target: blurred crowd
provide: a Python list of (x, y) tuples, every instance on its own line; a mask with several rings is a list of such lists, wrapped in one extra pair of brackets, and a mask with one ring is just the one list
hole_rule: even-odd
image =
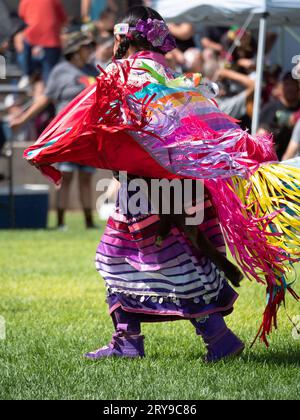
[[(6, 140), (11, 139), (31, 142), (36, 139), (54, 116), (58, 112), (79, 93), (93, 82), (99, 73), (97, 66), (105, 67), (112, 60), (114, 39), (113, 30), (114, 26), (131, 6), (139, 4), (151, 5), (151, 1), (125, 0), (81, 0), (81, 19), (68, 16), (60, 0), (20, 0), (18, 14), (8, 16), (10, 20), (9, 36), (0, 33), (0, 54), (6, 57), (7, 63), (17, 65), (22, 72), (16, 80), (12, 80), (19, 92), (3, 96), (0, 89), (0, 99), (3, 118), (0, 127), (0, 151)], [(250, 130), (253, 111), (253, 100), (256, 76), (257, 36), (256, 31), (235, 27), (195, 27), (190, 23), (169, 23), (170, 30), (177, 40), (177, 48), (167, 55), (169, 65), (180, 72), (197, 72), (202, 73), (204, 80), (216, 82), (220, 89), (217, 101), (222, 110), (240, 121), (241, 126)], [(269, 57), (277, 37), (275, 33), (268, 33), (267, 37), (262, 110), (261, 108), (259, 134), (273, 133), (279, 159), (287, 159), (300, 154), (300, 97), (299, 82), (289, 73), (283, 74), (281, 66), (270, 62)], [(81, 195), (83, 208), (89, 209), (91, 199), (89, 190), (91, 169), (79, 167), (81, 175)], [(68, 193), (74, 167), (68, 164), (62, 169), (65, 174), (65, 191), (61, 195), (63, 202), (59, 205), (62, 209), (67, 207)], [(0, 0), (0, 10), (3, 21), (6, 12), (4, 0)], [(93, 225), (88, 209), (86, 216), (87, 224)], [(61, 214), (59, 224), (63, 225), (63, 214)]]

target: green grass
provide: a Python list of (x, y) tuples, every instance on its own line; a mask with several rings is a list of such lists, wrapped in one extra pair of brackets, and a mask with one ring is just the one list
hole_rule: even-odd
[[(249, 345), (241, 358), (208, 366), (201, 361), (205, 350), (200, 338), (195, 335), (193, 328), (187, 321), (143, 326), (147, 356), (144, 360), (103, 360), (97, 363), (92, 363), (83, 359), (82, 354), (107, 343), (111, 339), (112, 327), (105, 302), (104, 284), (94, 268), (94, 253), (102, 231), (85, 232), (81, 215), (72, 213), (69, 217), (69, 231), (64, 233), (53, 230), (37, 231), (0, 232), (0, 315), (5, 317), (7, 324), (7, 339), (0, 342), (0, 399), (193, 399), (300, 399), (300, 342), (292, 338), (292, 328), (282, 307), (280, 312), (279, 329), (272, 336), (269, 351), (261, 343), (249, 350), (249, 346), (258, 329), (264, 304), (264, 288), (246, 281), (240, 291), (240, 297), (233, 315), (228, 318), (229, 325)], [(300, 315), (300, 305), (288, 298), (287, 309), (289, 316)]]

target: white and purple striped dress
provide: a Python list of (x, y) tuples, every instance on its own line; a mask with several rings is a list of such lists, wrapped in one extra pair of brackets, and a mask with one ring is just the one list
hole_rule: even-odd
[[(125, 311), (155, 316), (163, 316), (162, 321), (168, 318), (173, 319), (198, 318), (215, 312), (230, 313), (238, 296), (234, 290), (228, 285), (223, 273), (206, 257), (199, 255), (185, 236), (178, 228), (174, 227), (160, 248), (155, 245), (156, 234), (159, 223), (159, 216), (152, 214), (143, 214), (137, 217), (128, 212), (122, 214), (118, 200), (115, 212), (109, 220), (96, 255), (96, 267), (105, 281), (107, 292), (107, 300), (111, 314), (117, 307), (122, 307)], [(208, 195), (205, 201), (205, 217), (204, 222), (199, 228), (205, 233), (207, 237), (220, 251), (225, 253), (225, 245), (218, 219)], [(131, 83), (137, 85), (144, 82), (151, 77), (145, 73), (136, 77), (133, 73)], [(159, 73), (170, 76), (170, 70), (164, 67), (159, 63), (152, 61), (151, 65)], [(127, 195), (127, 183), (122, 182), (119, 194)]]
[[(223, 273), (205, 256), (200, 256), (186, 237), (177, 227), (173, 227), (169, 235), (163, 242), (161, 247), (156, 246), (155, 242), (159, 221), (159, 215), (147, 214), (133, 217), (129, 212), (122, 214), (118, 200), (115, 212), (109, 220), (96, 254), (96, 267), (106, 283), (107, 299), (111, 314), (117, 307), (122, 307), (125, 311), (150, 315), (158, 315), (183, 318), (197, 318), (217, 311), (225, 314), (232, 311), (233, 305), (238, 296), (232, 288), (228, 285)], [(208, 195), (205, 196), (205, 219), (199, 228), (216, 247), (220, 251), (225, 253), (225, 245), (218, 219)], [(122, 189), (127, 192), (127, 184), (122, 182), (119, 194), (123, 194)]]

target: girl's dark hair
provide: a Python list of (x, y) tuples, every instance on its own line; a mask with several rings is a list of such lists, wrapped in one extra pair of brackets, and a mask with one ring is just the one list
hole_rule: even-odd
[[(158, 48), (153, 46), (142, 34), (136, 31), (131, 32), (132, 38), (130, 39), (124, 35), (121, 35), (121, 42), (117, 51), (115, 55), (115, 59), (122, 59), (125, 57), (128, 50), (130, 46), (134, 47), (138, 51), (151, 51), (160, 53), (161, 54), (167, 54)], [(135, 6), (130, 9), (126, 15), (121, 21), (123, 23), (128, 23), (130, 27), (135, 27), (137, 23), (140, 19), (145, 21), (149, 18), (164, 21), (164, 20), (158, 12), (151, 8), (143, 6)]]

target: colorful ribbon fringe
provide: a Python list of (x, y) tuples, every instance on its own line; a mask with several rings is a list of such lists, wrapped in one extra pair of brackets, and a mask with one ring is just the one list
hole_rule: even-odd
[[(99, 77), (96, 85), (83, 93), (58, 116), (43, 134), (36, 144), (26, 151), (24, 157), (36, 165), (58, 184), (61, 174), (49, 165), (56, 162), (67, 161), (113, 170), (125, 170), (134, 175), (156, 178), (191, 178), (203, 180), (210, 192), (217, 211), (227, 244), (233, 256), (247, 277), (267, 285), (267, 304), (258, 336), (266, 343), (273, 326), (277, 328), (277, 311), (284, 301), (286, 291), (290, 292), (294, 298), (299, 299), (288, 283), (287, 278), (293, 263), (299, 260), (300, 234), (300, 207), (299, 203), (300, 169), (276, 163), (271, 137), (254, 137), (241, 130), (234, 120), (220, 111), (211, 99), (205, 99), (200, 75), (168, 79), (146, 63), (137, 68), (135, 62), (125, 61), (121, 63), (115, 63), (114, 70)], [(151, 73), (152, 81), (139, 86), (130, 82), (132, 71), (140, 74), (142, 70)]]

